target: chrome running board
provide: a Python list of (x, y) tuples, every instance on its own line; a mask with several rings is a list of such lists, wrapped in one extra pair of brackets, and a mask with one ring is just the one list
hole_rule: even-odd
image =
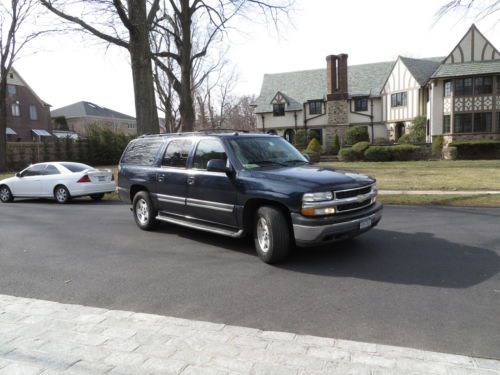
[(230, 230), (219, 228), (204, 224), (195, 223), (185, 220), (177, 218), (171, 218), (173, 217), (163, 215), (160, 213), (156, 218), (157, 220), (174, 224), (194, 229), (196, 229), (208, 232), (226, 236), (234, 238), (241, 238), (244, 234), (244, 230), (241, 229), (235, 232)]

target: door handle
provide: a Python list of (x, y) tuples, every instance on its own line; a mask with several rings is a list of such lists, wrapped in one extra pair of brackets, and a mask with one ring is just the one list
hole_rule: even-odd
[(189, 185), (193, 185), (195, 182), (195, 178), (194, 176), (190, 176), (187, 178), (187, 182)]
[(157, 175), (157, 181), (160, 182), (164, 182), (166, 179), (166, 175), (162, 173), (161, 173)]

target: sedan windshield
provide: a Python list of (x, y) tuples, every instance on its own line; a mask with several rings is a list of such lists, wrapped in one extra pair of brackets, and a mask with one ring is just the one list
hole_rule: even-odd
[(231, 138), (229, 142), (237, 158), (244, 168), (249, 169), (272, 166), (290, 166), (296, 164), (303, 164), (308, 162), (299, 151), (287, 141), (279, 137), (258, 137), (252, 138), (242, 137), (240, 138)]

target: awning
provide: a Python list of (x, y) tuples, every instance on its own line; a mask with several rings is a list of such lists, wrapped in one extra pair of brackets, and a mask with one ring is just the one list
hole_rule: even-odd
[(65, 139), (67, 138), (75, 140), (79, 139), (79, 135), (77, 133), (67, 132), (53, 132), (53, 135), (59, 139)]
[(6, 135), (17, 135), (17, 133), (11, 128), (7, 127), (6, 130)]
[(39, 129), (31, 129), (34, 134), (41, 137), (51, 137), (51, 134), (46, 131), (47, 130)]

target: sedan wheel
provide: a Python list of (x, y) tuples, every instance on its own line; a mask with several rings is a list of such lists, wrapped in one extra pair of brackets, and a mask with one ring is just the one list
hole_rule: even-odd
[(61, 204), (65, 204), (69, 202), (71, 199), (70, 193), (69, 193), (68, 189), (64, 186), (59, 186), (55, 188), (54, 196), (57, 202)]
[(10, 190), (7, 186), (2, 186), (0, 189), (0, 201), (4, 203), (8, 203), (13, 201), (14, 199)]

